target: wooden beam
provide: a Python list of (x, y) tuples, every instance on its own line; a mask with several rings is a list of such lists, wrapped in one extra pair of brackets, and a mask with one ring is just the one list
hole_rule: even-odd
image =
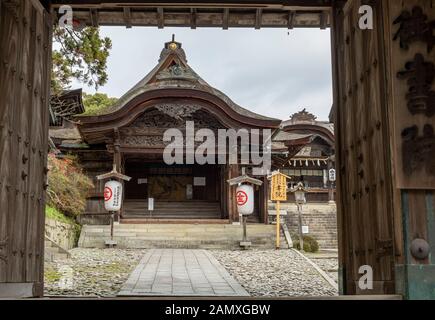
[(288, 16), (288, 29), (293, 29), (294, 27), (295, 20), (296, 14), (296, 12), (294, 11), (289, 11)]
[[(232, 0), (222, 0), (214, 2), (214, 3), (207, 0), (192, 0), (184, 2), (178, 0), (174, 1), (163, 1), (167, 7), (182, 7), (185, 3), (193, 4), (197, 7), (201, 6), (204, 7), (211, 7), (230, 6), (242, 8), (264, 6), (264, 7), (279, 8), (283, 6), (292, 7), (315, 8), (324, 8), (332, 6), (332, 0), (255, 0), (251, 1), (241, 0), (236, 1)], [(104, 6), (112, 8), (121, 3), (123, 1), (115, 0), (51, 0), (52, 4), (57, 6), (67, 4), (77, 6)], [(155, 0), (129, 0), (128, 3), (133, 5), (148, 6), (154, 5), (159, 2)]]
[(157, 9), (157, 13), (158, 17), (157, 16), (158, 23), (158, 27), (159, 29), (163, 29), (164, 27), (164, 11), (162, 7), (158, 7)]
[(131, 12), (130, 7), (124, 7), (123, 9), (124, 13), (124, 17), (126, 28), (132, 28), (131, 17)]
[[(313, 11), (281, 10), (283, 11), (263, 9), (257, 11), (257, 9), (240, 11), (230, 10), (230, 8), (202, 11), (195, 7), (195, 13), (193, 19), (195, 28), (212, 27), (216, 27), (226, 29), (230, 27), (241, 27), (246, 28), (250, 27), (271, 28), (320, 28), (320, 13), (322, 10)], [(178, 27), (191, 27), (193, 21), (191, 21), (191, 8), (185, 9), (173, 9), (170, 11), (164, 11), (164, 7), (156, 7), (152, 10), (147, 10), (140, 8), (134, 8), (134, 14), (131, 15), (131, 24), (134, 26), (155, 26), (161, 28), (165, 26)], [(98, 24), (110, 26), (125, 26), (126, 22), (123, 7), (116, 11), (104, 8), (98, 10)], [(92, 25), (90, 18), (89, 9), (74, 9), (74, 18), (81, 21), (87, 25)], [(329, 26), (329, 17), (325, 17), (325, 27)], [(325, 16), (330, 14), (328, 11), (324, 10)]]
[(322, 11), (320, 14), (320, 28), (323, 30), (327, 28), (328, 13), (326, 11)]
[(257, 9), (256, 12), (255, 25), (255, 29), (260, 29), (262, 24), (262, 9)]
[(90, 17), (91, 25), (94, 27), (99, 27), (99, 14), (97, 10), (95, 9), (90, 9)]
[(195, 8), (191, 8), (190, 25), (191, 29), (196, 29), (196, 22), (197, 18), (196, 14), (196, 10)]
[(229, 8), (224, 8), (223, 15), (223, 21), (222, 28), (225, 30), (227, 30), (229, 26)]

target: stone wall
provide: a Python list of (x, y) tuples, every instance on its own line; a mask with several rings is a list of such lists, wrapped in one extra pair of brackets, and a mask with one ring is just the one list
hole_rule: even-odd
[(84, 213), (79, 215), (78, 216), (78, 222), (82, 225), (110, 225), (110, 215), (106, 213), (104, 214), (94, 214)]
[(62, 222), (53, 219), (45, 218), (45, 235), (47, 236), (57, 244), (63, 248), (67, 250), (71, 249), (76, 246), (77, 236), (77, 231), (76, 226)]
[[(302, 220), (302, 224), (309, 227), (309, 233), (306, 235), (313, 237), (318, 241), (320, 249), (338, 249), (337, 230), (337, 225), (336, 208), (335, 204), (321, 203), (308, 203), (303, 205)], [(281, 218), (286, 224), (291, 234), (298, 234), (298, 217), (297, 206), (293, 203), (281, 203), (281, 211), (284, 210), (288, 213)], [(269, 208), (274, 214), (275, 204), (273, 203), (269, 203)], [(269, 217), (269, 221), (275, 221), (275, 215)]]

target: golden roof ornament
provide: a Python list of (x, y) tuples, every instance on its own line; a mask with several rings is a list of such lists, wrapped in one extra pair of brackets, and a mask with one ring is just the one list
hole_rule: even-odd
[(179, 42), (175, 41), (175, 36), (173, 33), (172, 37), (172, 41), (166, 42), (160, 56), (159, 62), (160, 61), (166, 56), (170, 54), (174, 53), (178, 54), (181, 58), (187, 62), (184, 50), (182, 48), (182, 44)]

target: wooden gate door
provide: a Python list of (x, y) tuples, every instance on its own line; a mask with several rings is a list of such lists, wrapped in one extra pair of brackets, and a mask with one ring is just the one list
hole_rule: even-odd
[(50, 16), (37, 0), (0, 0), (0, 130), (1, 134), (0, 147), (0, 296), (12, 297), (41, 296), (43, 292), (44, 225), (45, 190), (47, 170), (46, 166), (48, 147), (48, 110), (51, 44), (51, 29)]
[[(333, 14), (333, 33), (334, 95), (337, 173), (337, 184), (338, 196), (337, 200), (338, 216), (341, 292), (345, 294), (382, 294), (395, 292), (394, 277), (394, 252), (393, 199), (389, 131), (386, 104), (387, 95), (386, 88), (386, 69), (383, 39), (384, 33), (382, 11), (382, 1), (349, 0), (351, 1), (334, 1)], [(363, 30), (359, 28), (359, 8), (369, 2), (373, 9), (374, 19), (373, 29)], [(370, 266), (373, 271), (373, 290), (362, 290), (358, 284), (363, 266)]]

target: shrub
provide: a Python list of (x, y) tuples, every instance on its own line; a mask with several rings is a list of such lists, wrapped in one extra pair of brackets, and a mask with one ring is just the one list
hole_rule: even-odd
[[(310, 252), (314, 253), (318, 251), (319, 249), (319, 245), (317, 241), (317, 240), (310, 236), (304, 235), (303, 237), (304, 247), (304, 251), (306, 252)], [(294, 246), (297, 250), (301, 250), (300, 249), (299, 237), (297, 235), (292, 239), (296, 239), (293, 242)]]
[(47, 203), (51, 207), (55, 208), (67, 216), (74, 218), (79, 214), (84, 211), (85, 207), (86, 195), (93, 186), (92, 181), (85, 175), (77, 164), (74, 158), (60, 159), (56, 158), (53, 154), (49, 154), (48, 159), (48, 167), (49, 171), (48, 176)]
[(57, 209), (51, 206), (47, 205), (46, 204), (45, 213), (46, 217), (51, 219), (55, 220), (68, 224), (74, 224), (75, 222), (74, 218), (68, 217), (63, 214)]
[(51, 219), (56, 220), (70, 225), (74, 227), (74, 246), (77, 246), (79, 240), (81, 229), (81, 225), (78, 224), (73, 218), (65, 216), (65, 215), (55, 208), (48, 205), (46, 205), (45, 212), (45, 217)]

